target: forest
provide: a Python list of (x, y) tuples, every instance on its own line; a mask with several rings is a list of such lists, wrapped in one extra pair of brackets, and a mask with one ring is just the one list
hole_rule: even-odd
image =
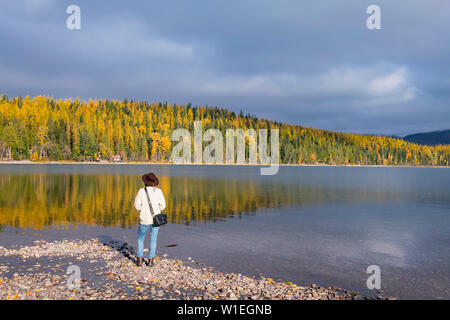
[(170, 162), (172, 142), (171, 134), (174, 129), (185, 128), (192, 132), (194, 121), (202, 121), (203, 130), (214, 128), (221, 130), (241, 128), (245, 130), (251, 128), (257, 130), (279, 128), (280, 160), (283, 164), (379, 165), (419, 165), (448, 166), (450, 162), (450, 145), (429, 146), (410, 143), (398, 138), (344, 133), (287, 124), (275, 121), (260, 119), (253, 115), (232, 112), (222, 108), (205, 106), (179, 105), (159, 102), (155, 103), (128, 100), (114, 101), (104, 99), (84, 101), (77, 99), (56, 99), (45, 96), (9, 98), (6, 94), (0, 97), (0, 160), (65, 161), (81, 161)]

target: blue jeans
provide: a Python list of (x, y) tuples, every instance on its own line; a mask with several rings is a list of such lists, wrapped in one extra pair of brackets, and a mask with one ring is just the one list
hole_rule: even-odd
[(143, 257), (144, 241), (148, 230), (150, 229), (150, 239), (149, 258), (154, 258), (156, 253), (156, 249), (157, 237), (159, 229), (159, 227), (153, 227), (153, 225), (146, 225), (140, 224), (139, 226), (137, 242), (138, 243), (137, 250), (137, 257)]

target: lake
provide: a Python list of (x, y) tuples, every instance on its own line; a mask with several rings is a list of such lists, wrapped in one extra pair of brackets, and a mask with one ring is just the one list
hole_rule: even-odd
[(63, 238), (93, 238), (124, 240), (135, 246), (138, 214), (132, 207), (137, 190), (143, 185), (139, 176), (150, 171), (155, 172), (160, 179), (160, 186), (166, 197), (169, 224), (160, 230), (158, 253), (184, 259), (191, 257), (225, 272), (236, 272), (258, 276), (259, 274), (304, 285), (338, 286), (365, 294), (377, 294), (366, 287), (367, 267), (374, 264), (381, 268), (381, 289), (388, 295), (406, 298), (449, 299), (450, 271), (450, 168), (443, 168), (292, 166), (282, 166), (276, 176), (260, 176), (258, 166), (217, 166), (104, 164), (0, 164), (0, 246), (24, 244), (40, 238), (55, 240)]

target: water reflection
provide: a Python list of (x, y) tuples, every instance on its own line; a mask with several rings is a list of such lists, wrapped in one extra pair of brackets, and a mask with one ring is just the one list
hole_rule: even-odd
[[(135, 194), (142, 185), (140, 176), (104, 174), (41, 174), (0, 174), (0, 226), (5, 226), (39, 229), (51, 226), (65, 228), (70, 224), (82, 223), (92, 225), (129, 227), (138, 224), (138, 213), (132, 207)], [(329, 204), (370, 202), (375, 203), (396, 202), (407, 200), (414, 196), (407, 193), (387, 191), (332, 187), (275, 182), (267, 182), (230, 178), (184, 177), (160, 176), (160, 185), (166, 197), (168, 218), (171, 222), (188, 224), (193, 221), (219, 221), (225, 218), (251, 214), (272, 208), (297, 207), (300, 215), (302, 206)]]

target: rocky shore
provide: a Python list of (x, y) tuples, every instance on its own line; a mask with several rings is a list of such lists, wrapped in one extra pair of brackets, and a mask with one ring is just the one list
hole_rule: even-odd
[[(289, 283), (277, 282), (272, 279), (263, 277), (259, 278), (249, 277), (241, 274), (217, 272), (212, 268), (192, 260), (184, 261), (169, 258), (165, 255), (157, 258), (153, 267), (135, 265), (135, 250), (126, 243), (115, 242), (101, 243), (96, 238), (88, 241), (74, 240), (66, 240), (53, 242), (35, 241), (35, 245), (9, 248), (0, 247), (0, 300), (29, 299), (36, 300), (59, 299), (175, 299), (197, 300), (210, 299), (250, 299), (254, 300), (267, 299), (347, 300), (368, 299), (382, 299), (381, 295), (374, 297), (367, 297), (334, 287), (323, 288), (313, 284), (307, 287)], [(79, 270), (79, 278), (74, 270)]]

